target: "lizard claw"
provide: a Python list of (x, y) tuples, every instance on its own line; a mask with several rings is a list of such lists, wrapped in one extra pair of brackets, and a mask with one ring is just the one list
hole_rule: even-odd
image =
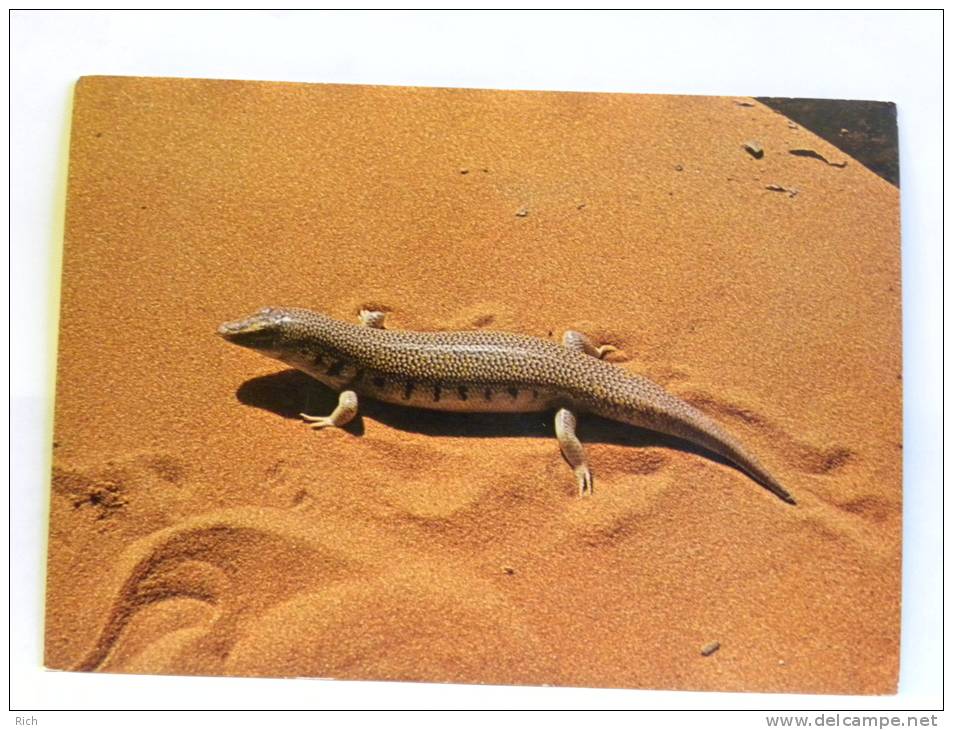
[(606, 356), (619, 351), (619, 349), (609, 344), (600, 346), (596, 350), (597, 356), (600, 360), (606, 357)]

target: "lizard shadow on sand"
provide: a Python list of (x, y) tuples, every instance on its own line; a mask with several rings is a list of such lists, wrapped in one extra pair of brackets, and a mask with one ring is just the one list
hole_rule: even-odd
[[(529, 437), (555, 439), (553, 412), (525, 413), (461, 413), (438, 411), (389, 404), (364, 397), (360, 402), (360, 415), (343, 429), (356, 436), (364, 435), (363, 416), (400, 430), (434, 436), (471, 437)], [(300, 412), (316, 415), (328, 415), (337, 404), (337, 393), (297, 370), (286, 370), (245, 381), (237, 390), (237, 398), (243, 404), (266, 410), (288, 419), (300, 420)], [(683, 440), (585, 413), (580, 419), (579, 436), (583, 442), (639, 447), (659, 447), (675, 449), (733, 466), (721, 457)]]

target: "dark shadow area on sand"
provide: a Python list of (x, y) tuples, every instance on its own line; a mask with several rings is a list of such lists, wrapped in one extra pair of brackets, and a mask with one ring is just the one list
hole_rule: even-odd
[(895, 186), (900, 184), (898, 133), (896, 104), (889, 102), (852, 100), (757, 97), (759, 101), (813, 132), (855, 159), (872, 171)]
[[(554, 413), (550, 411), (534, 413), (454, 413), (394, 405), (364, 397), (360, 401), (360, 415), (343, 429), (357, 436), (364, 434), (363, 416), (400, 430), (434, 436), (465, 437), (529, 437), (555, 439)], [(337, 393), (297, 370), (286, 370), (245, 381), (237, 390), (237, 399), (244, 404), (269, 411), (285, 418), (299, 420), (302, 412), (312, 415), (328, 415), (337, 403)], [(676, 449), (736, 468), (733, 464), (720, 456), (677, 438), (589, 414), (583, 414), (579, 420), (578, 435), (583, 442), (602, 443), (633, 447), (658, 447)]]

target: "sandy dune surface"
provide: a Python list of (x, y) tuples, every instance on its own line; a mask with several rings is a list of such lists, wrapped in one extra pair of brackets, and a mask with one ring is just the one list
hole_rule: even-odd
[[(50, 668), (115, 672), (291, 676), (727, 690), (888, 693), (897, 688), (901, 535), (901, 346), (898, 190), (825, 142), (751, 99), (421, 89), (91, 77), (76, 86), (71, 144), (52, 484), (45, 662)], [(670, 439), (595, 418), (580, 419), (595, 480), (595, 495), (581, 500), (553, 437), (551, 415), (466, 416), (365, 403), (361, 420), (346, 430), (311, 432), (296, 414), (330, 412), (335, 396), (305, 376), (220, 340), (215, 327), (266, 305), (304, 306), (350, 320), (364, 307), (388, 310), (388, 326), (422, 330), (492, 328), (556, 339), (570, 327), (618, 347), (617, 367), (648, 376), (706, 412), (739, 437), (799, 500), (787, 506), (738, 470)], [(817, 150), (823, 159), (788, 154), (792, 148)], [(760, 160), (743, 147), (750, 141), (765, 150)]]

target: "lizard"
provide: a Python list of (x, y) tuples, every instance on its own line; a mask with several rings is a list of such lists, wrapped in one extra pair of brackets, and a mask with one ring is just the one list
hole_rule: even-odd
[(794, 506), (796, 501), (742, 444), (707, 415), (645, 377), (628, 372), (603, 358), (617, 349), (610, 345), (597, 346), (581, 332), (567, 330), (560, 343), (532, 336), (489, 330), (425, 332), (384, 328), (384, 312), (361, 310), (359, 324), (348, 323), (307, 309), (268, 307), (240, 320), (224, 323), (217, 331), (227, 341), (276, 359), (308, 374), (339, 393), (337, 405), (328, 416), (300, 415), (313, 429), (344, 426), (358, 415), (359, 395), (398, 405), (444, 411), (501, 413), (555, 411), (555, 432), (562, 454), (572, 469), (580, 496), (592, 494), (592, 474), (582, 445), (576, 433), (577, 414), (588, 413), (685, 440), (734, 464), (782, 500)]

